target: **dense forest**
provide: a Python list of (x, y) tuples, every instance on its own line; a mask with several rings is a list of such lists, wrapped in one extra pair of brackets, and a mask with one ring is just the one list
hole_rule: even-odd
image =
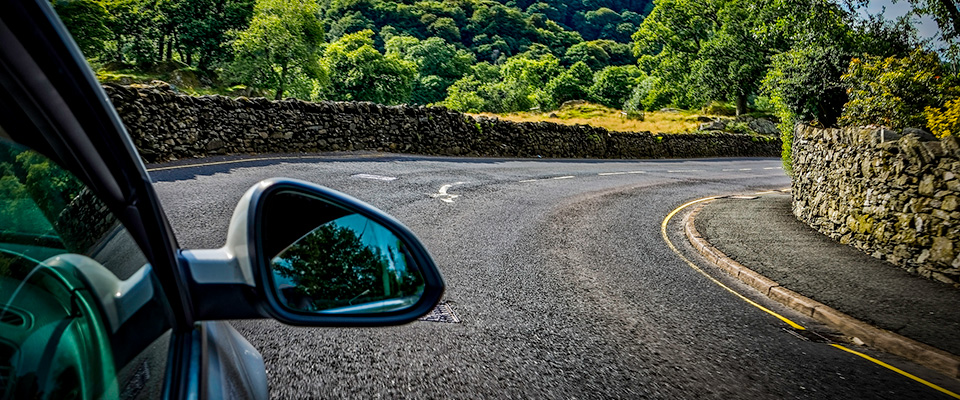
[[(241, 85), (278, 99), (285, 98), (370, 101), (388, 104), (433, 104), (470, 112), (506, 112), (555, 109), (567, 100), (587, 100), (634, 114), (666, 107), (693, 109), (719, 101), (734, 105), (738, 115), (758, 108), (778, 115), (787, 131), (795, 120), (815, 121), (823, 125), (879, 123), (891, 126), (923, 126), (942, 136), (960, 128), (960, 95), (957, 64), (960, 17), (956, 3), (942, 0), (909, 0), (914, 12), (896, 20), (864, 14), (868, 0), (580, 0), (570, 1), (408, 0), (52, 0), (55, 8), (94, 67), (105, 71), (132, 70), (149, 71), (159, 65), (193, 71), (211, 86), (225, 88)], [(918, 38), (911, 17), (932, 16), (941, 31), (935, 42)]]

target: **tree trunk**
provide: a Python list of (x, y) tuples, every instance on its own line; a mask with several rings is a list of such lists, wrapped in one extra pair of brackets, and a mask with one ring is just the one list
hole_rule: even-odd
[(189, 66), (193, 66), (192, 58), (192, 54), (191, 52), (187, 52), (186, 55), (185, 63)]
[(748, 111), (747, 96), (744, 94), (738, 94), (736, 100), (736, 115), (739, 116), (746, 114)]
[(167, 61), (172, 61), (173, 45), (174, 41), (172, 35), (168, 38), (166, 48), (166, 53), (165, 60)]
[(161, 35), (158, 41), (158, 60), (163, 60), (166, 40), (166, 35), (164, 34), (162, 35)]

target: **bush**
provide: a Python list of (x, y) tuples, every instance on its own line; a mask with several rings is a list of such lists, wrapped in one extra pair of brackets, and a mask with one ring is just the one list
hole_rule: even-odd
[(614, 108), (621, 107), (631, 97), (633, 90), (644, 77), (642, 72), (635, 66), (630, 65), (626, 66), (609, 66), (597, 72), (593, 78), (593, 85), (587, 90), (593, 100), (608, 107)]
[(846, 96), (839, 78), (848, 64), (849, 57), (847, 51), (835, 46), (810, 45), (796, 47), (771, 57), (771, 66), (763, 80), (762, 91), (768, 98), (775, 114), (781, 121), (779, 125), (783, 149), (782, 158), (785, 171), (792, 175), (792, 147), (793, 131), (797, 122), (814, 120), (823, 125), (829, 126), (835, 124), (840, 115)]
[(926, 107), (923, 114), (926, 119), (927, 126), (933, 134), (939, 138), (950, 136), (960, 133), (960, 99), (955, 99), (947, 102), (943, 108)]
[(957, 88), (951, 86), (939, 58), (936, 54), (917, 49), (904, 58), (890, 57), (886, 58), (868, 57), (862, 60), (855, 58), (851, 60), (847, 73), (842, 76), (842, 81), (848, 88), (849, 101), (845, 104), (840, 122), (844, 125), (858, 125), (881, 124), (896, 129), (908, 127), (924, 127), (928, 124), (923, 110), (933, 107), (939, 107), (956, 95)]

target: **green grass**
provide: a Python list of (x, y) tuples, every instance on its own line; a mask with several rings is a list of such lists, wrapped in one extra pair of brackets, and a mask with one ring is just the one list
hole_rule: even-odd
[(523, 112), (504, 114), (483, 113), (482, 115), (517, 122), (539, 122), (543, 121), (571, 125), (587, 125), (600, 127), (614, 131), (647, 131), (659, 133), (682, 133), (695, 131), (699, 127), (698, 116), (705, 115), (694, 111), (681, 110), (673, 112), (665, 111), (646, 112), (644, 120), (629, 119), (619, 110), (592, 103), (583, 103), (551, 112)]

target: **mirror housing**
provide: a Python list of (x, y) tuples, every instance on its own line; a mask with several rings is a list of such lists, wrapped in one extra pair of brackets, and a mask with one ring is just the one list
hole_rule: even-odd
[[(190, 286), (195, 320), (274, 318), (286, 324), (308, 326), (379, 326), (403, 324), (414, 320), (432, 310), (443, 293), (444, 283), (434, 262), (422, 243), (403, 225), (385, 213), (361, 201), (331, 189), (300, 180), (275, 178), (259, 182), (243, 195), (232, 216), (225, 246), (219, 249), (181, 251), (181, 258)], [(338, 217), (349, 216), (369, 223), (389, 236), (394, 249), (402, 247), (402, 266), (416, 273), (420, 283), (414, 297), (407, 293), (404, 301), (389, 299), (359, 305), (315, 310), (292, 307), (280, 287), (290, 290), (290, 280), (280, 283), (275, 267), (284, 260), (277, 255), (287, 251), (321, 226), (330, 226)], [(350, 274), (340, 273), (333, 278), (338, 279)], [(391, 302), (393, 307), (375, 306)], [(357, 292), (360, 298), (370, 290)], [(281, 203), (280, 198), (295, 200)], [(373, 248), (373, 253), (380, 254), (379, 248)], [(362, 237), (367, 228), (356, 235)]]

